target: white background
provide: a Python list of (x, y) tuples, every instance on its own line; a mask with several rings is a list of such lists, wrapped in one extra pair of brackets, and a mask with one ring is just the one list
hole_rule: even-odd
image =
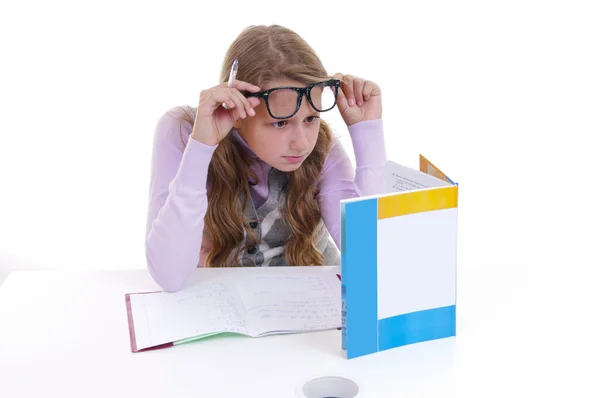
[[(429, 1), (413, 2), (283, 1), (170, 2), (76, 2), (54, 1), (4, 2), (0, 8), (0, 281), (13, 269), (106, 269), (145, 268), (144, 235), (153, 129), (159, 117), (172, 106), (186, 104), (195, 105), (200, 91), (217, 83), (219, 68), (228, 45), (246, 25), (278, 23), (296, 30), (316, 49), (330, 73), (341, 71), (376, 81), (383, 89), (385, 131), (389, 158), (416, 168), (421, 152), (459, 183), (459, 272), (503, 265), (517, 270), (522, 264), (562, 270), (575, 265), (597, 266), (599, 235), (597, 144), (600, 127), (600, 12), (596, 1)], [(352, 147), (340, 118), (328, 115), (352, 154)]]

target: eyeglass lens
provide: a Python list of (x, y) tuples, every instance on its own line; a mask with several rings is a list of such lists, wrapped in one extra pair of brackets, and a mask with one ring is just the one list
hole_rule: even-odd
[[(268, 99), (270, 111), (274, 117), (281, 118), (290, 117), (296, 112), (298, 104), (298, 92), (291, 89), (279, 89), (270, 93)], [(309, 95), (314, 109), (320, 112), (323, 112), (331, 109), (335, 104), (335, 87), (322, 84), (318, 84), (311, 88)]]

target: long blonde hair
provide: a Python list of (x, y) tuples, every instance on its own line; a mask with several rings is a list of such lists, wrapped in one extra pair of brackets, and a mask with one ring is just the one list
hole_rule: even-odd
[[(238, 260), (240, 252), (244, 250), (244, 229), (255, 245), (259, 241), (248, 225), (244, 210), (251, 199), (249, 185), (258, 183), (257, 177), (250, 168), (251, 159), (229, 133), (219, 144), (213, 155), (208, 172), (208, 207), (204, 222), (212, 246), (206, 260), (206, 267), (240, 266)], [(239, 60), (238, 79), (260, 87), (282, 77), (308, 84), (325, 80), (330, 78), (316, 53), (297, 33), (279, 25), (263, 26), (248, 26), (234, 41), (226, 53), (220, 75), (220, 82), (227, 82), (229, 75), (229, 70), (235, 58)], [(284, 221), (289, 227), (291, 232), (284, 245), (284, 258), (289, 265), (323, 265), (323, 257), (313, 244), (321, 217), (321, 212), (316, 197), (318, 193), (316, 184), (332, 141), (331, 128), (321, 119), (318, 137), (314, 150), (297, 170), (287, 173), (288, 177), (286, 203), (281, 212)], [(193, 125), (196, 109), (183, 112), (183, 119)]]

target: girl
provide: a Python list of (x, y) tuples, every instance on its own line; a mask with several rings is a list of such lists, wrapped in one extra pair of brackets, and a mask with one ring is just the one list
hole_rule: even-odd
[[(329, 76), (313, 49), (297, 34), (281, 26), (249, 26), (235, 40), (226, 54), (220, 77), (221, 84), (201, 92), (198, 107), (174, 107), (159, 119), (154, 138), (146, 236), (146, 255), (149, 273), (165, 291), (178, 291), (195, 267), (313, 265), (340, 265), (340, 200), (384, 192), (386, 157), (382, 124), (381, 89), (373, 82), (349, 75)], [(338, 139), (333, 136), (330, 127), (319, 117), (321, 112), (338, 109), (350, 133), (356, 160), (356, 172)], [(231, 89), (227, 83), (231, 66), (237, 57), (239, 64), (237, 78)]]

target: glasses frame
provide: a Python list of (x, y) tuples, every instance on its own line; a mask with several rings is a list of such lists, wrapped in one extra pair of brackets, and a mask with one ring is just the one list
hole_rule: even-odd
[[(299, 110), (304, 96), (306, 96), (309, 103), (313, 109), (319, 112), (326, 112), (332, 109), (336, 106), (338, 93), (341, 81), (337, 79), (331, 79), (326, 81), (314, 83), (303, 88), (288, 86), (276, 87), (256, 93), (247, 92), (243, 95), (247, 98), (252, 97), (263, 98), (264, 100), (269, 114), (272, 118), (281, 120), (293, 117)], [(278, 90), (282, 90), (284, 89), (292, 89), (298, 93), (298, 98), (295, 111), (291, 115), (283, 117), (277, 117), (272, 114), (269, 104), (268, 98), (271, 93)], [(323, 110), (318, 110), (312, 101), (310, 94), (311, 89), (318, 85), (323, 85), (326, 87), (334, 87), (334, 103), (330, 108)]]

